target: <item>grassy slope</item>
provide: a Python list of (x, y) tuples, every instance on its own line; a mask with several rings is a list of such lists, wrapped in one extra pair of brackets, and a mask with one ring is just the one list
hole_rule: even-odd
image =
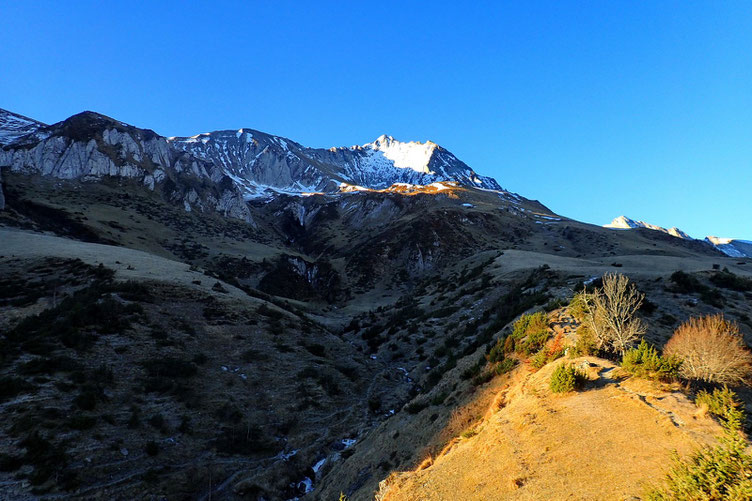
[[(109, 398), (87, 413), (96, 423), (86, 430), (69, 429), (50, 438), (54, 444), (68, 440), (69, 468), (78, 473), (81, 488), (119, 495), (205, 495), (211, 482), (215, 497), (234, 498), (235, 491), (281, 499), (297, 494), (289, 485), (309, 476), (315, 480), (316, 495), (327, 499), (345, 491), (365, 500), (391, 471), (410, 470), (429, 453), (435, 454), (473, 418), (481, 415), (507, 382), (502, 376), (480, 387), (460, 375), (485, 353), (486, 346), (509, 321), (526, 309), (538, 308), (551, 297), (566, 297), (580, 280), (611, 270), (635, 274), (641, 287), (658, 307), (650, 315), (655, 341), (664, 340), (676, 322), (693, 314), (717, 309), (702, 302), (689, 307), (686, 300), (697, 295), (666, 292), (667, 276), (675, 269), (710, 270), (716, 262), (744, 275), (747, 267), (713, 252), (650, 232), (616, 232), (567, 220), (553, 221), (535, 215), (555, 216), (535, 202), (510, 203), (491, 193), (457, 190), (452, 196), (372, 194), (282, 200), (253, 207), (257, 228), (207, 215), (190, 214), (152, 198), (144, 189), (90, 184), (85, 189), (10, 176), (10, 196), (54, 209), (2, 212), (2, 223), (117, 245), (113, 247), (48, 236), (1, 230), (0, 266), (23, 283), (39, 280), (35, 267), (47, 257), (76, 258), (113, 269), (117, 280), (136, 280), (154, 290), (154, 301), (137, 301), (145, 311), (126, 332), (101, 337), (89, 352), (57, 348), (84, 364), (83, 374), (109, 364), (117, 377)], [(342, 292), (332, 304), (317, 296), (302, 299), (270, 297), (255, 289), (283, 255), (327, 261), (339, 275)], [(144, 392), (144, 359), (171, 356), (192, 357), (200, 353), (208, 358), (189, 381), (201, 404), (191, 408), (174, 395)], [(35, 389), (3, 404), (9, 415), (40, 417), (44, 412), (80, 412), (73, 402), (79, 388), (61, 392), (78, 375), (63, 371), (34, 383)], [(75, 289), (44, 286), (29, 306), (2, 306), (3, 330), (16, 324), (21, 317), (41, 311)], [(218, 434), (243, 428), (254, 437), (249, 450), (218, 450)], [(741, 320), (752, 313), (744, 295), (723, 290), (726, 311)], [(15, 418), (4, 427), (2, 441), (14, 455), (28, 430), (14, 431)], [(319, 214), (301, 227), (287, 205), (296, 202)], [(140, 429), (128, 428), (133, 401), (143, 410)], [(3, 365), (2, 375), (16, 374), (30, 354)], [(144, 421), (158, 414), (166, 418), (166, 433)], [(149, 439), (162, 445), (155, 459), (143, 451)], [(191, 434), (179, 430), (183, 414), (192, 417)], [(341, 438), (358, 438), (356, 446), (341, 451)], [(53, 415), (43, 433), (62, 427)], [(328, 460), (315, 476), (310, 467), (324, 457)], [(52, 279), (67, 273), (54, 265), (48, 273)], [(275, 455), (298, 450), (288, 461)], [(429, 403), (415, 413), (405, 406)], [(119, 448), (137, 451), (124, 457)], [(62, 485), (44, 485), (55, 492)], [(551, 269), (532, 273), (544, 264)]]

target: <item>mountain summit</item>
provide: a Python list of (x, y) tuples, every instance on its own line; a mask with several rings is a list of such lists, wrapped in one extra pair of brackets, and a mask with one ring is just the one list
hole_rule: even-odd
[(167, 198), (189, 210), (214, 210), (250, 221), (250, 215), (242, 200), (272, 197), (276, 194), (300, 194), (314, 192), (337, 193), (343, 184), (371, 189), (384, 189), (396, 184), (427, 185), (438, 182), (453, 182), (460, 186), (502, 190), (493, 178), (481, 176), (447, 150), (432, 142), (401, 142), (386, 134), (365, 145), (325, 149), (309, 148), (289, 139), (246, 128), (218, 131), (186, 137), (163, 137), (151, 130), (138, 128), (94, 112), (87, 111), (50, 126), (8, 111), (0, 110), (0, 165), (25, 174), (40, 174), (65, 179), (97, 180), (107, 177), (129, 178), (160, 192)]
[(326, 149), (308, 148), (292, 140), (250, 129), (218, 131), (189, 137), (169, 137), (168, 142), (196, 157), (222, 166), (226, 173), (238, 183), (247, 198), (267, 196), (271, 193), (336, 192), (343, 183), (374, 189), (383, 189), (397, 183), (424, 185), (444, 181), (452, 181), (464, 186), (501, 190), (500, 185), (492, 178), (478, 175), (449, 151), (432, 142), (402, 142), (384, 134), (374, 141), (361, 146), (339, 147)]
[[(702, 241), (712, 246), (724, 254), (730, 257), (752, 257), (752, 242), (746, 240), (742, 240), (729, 238), (721, 238), (714, 236), (708, 236)], [(687, 240), (694, 240), (689, 235), (676, 227), (673, 227), (668, 229), (642, 221), (637, 221), (622, 215), (612, 220), (611, 223), (604, 225), (605, 228), (618, 229), (630, 229), (643, 228), (661, 232), (679, 238)]]
[(607, 228), (618, 229), (628, 229), (643, 228), (662, 232), (679, 238), (688, 239), (692, 239), (689, 235), (678, 228), (674, 227), (668, 229), (642, 221), (637, 221), (622, 215), (612, 220), (612, 222), (603, 226)]

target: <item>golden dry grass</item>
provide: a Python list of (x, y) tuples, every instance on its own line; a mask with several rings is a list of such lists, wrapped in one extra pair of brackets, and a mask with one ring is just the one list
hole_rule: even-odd
[(394, 475), (390, 479), (391, 487), (384, 490), (384, 501), (517, 499), (522, 500), (558, 499), (596, 500), (621, 499), (640, 494), (651, 484), (660, 480), (669, 464), (672, 449), (686, 454), (700, 444), (709, 443), (720, 429), (716, 423), (700, 412), (683, 394), (653, 383), (633, 379), (622, 381), (613, 378), (615, 365), (603, 360), (589, 357), (573, 363), (589, 362), (594, 378), (583, 392), (555, 396), (546, 388), (551, 371), (561, 360), (551, 364), (533, 375), (520, 370), (518, 380), (508, 389), (507, 405), (493, 413), (474, 437), (460, 441), (448, 452), (435, 458), (432, 465), (422, 470)]

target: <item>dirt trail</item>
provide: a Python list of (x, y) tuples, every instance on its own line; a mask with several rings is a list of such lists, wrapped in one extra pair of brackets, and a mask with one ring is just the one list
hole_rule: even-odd
[[(429, 467), (420, 471), (396, 474), (382, 483), (382, 501), (515, 499), (520, 500), (561, 499), (594, 500), (620, 500), (642, 494), (651, 484), (659, 481), (668, 467), (672, 450), (685, 454), (701, 444), (712, 442), (721, 429), (711, 418), (697, 413), (697, 408), (682, 394), (646, 381), (618, 379), (618, 368), (610, 362), (593, 357), (571, 360), (561, 359), (532, 374), (523, 367), (504, 398), (506, 405), (493, 413), (477, 430), (477, 436), (461, 440)], [(552, 394), (547, 386), (551, 373), (559, 363), (573, 363), (586, 368), (592, 379), (583, 391), (564, 395)]]

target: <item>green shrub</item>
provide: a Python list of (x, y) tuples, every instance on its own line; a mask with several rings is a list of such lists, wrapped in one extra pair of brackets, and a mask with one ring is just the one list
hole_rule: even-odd
[(513, 353), (515, 350), (515, 340), (513, 336), (509, 336), (505, 338), (503, 346), (503, 352), (506, 354)]
[(413, 415), (418, 413), (425, 409), (429, 405), (427, 401), (416, 401), (406, 405), (405, 409), (408, 413)]
[(672, 356), (665, 357), (658, 354), (657, 350), (649, 345), (644, 339), (637, 348), (633, 348), (625, 352), (622, 361), (622, 368), (632, 375), (639, 377), (655, 380), (664, 380), (678, 377), (680, 368), (682, 361), (678, 357)]
[(582, 325), (577, 329), (576, 334), (577, 338), (574, 346), (572, 350), (572, 356), (587, 356), (596, 354), (598, 352), (596, 339), (591, 330), (586, 325)]
[(517, 366), (518, 362), (516, 359), (510, 358), (505, 359), (494, 367), (494, 374), (499, 375), (509, 372)]
[(30, 474), (29, 478), (31, 485), (40, 485), (46, 482), (50, 477), (55, 477), (59, 480), (64, 474), (64, 469), (69, 459), (67, 454), (62, 446), (54, 444), (36, 430), (30, 435), (18, 444), (26, 450), (23, 459), (24, 464), (29, 464), (34, 466), (34, 471)]
[(492, 380), (494, 376), (494, 372), (490, 371), (484, 371), (478, 375), (473, 378), (472, 383), (475, 386), (479, 386), (488, 382)]
[(313, 355), (319, 357), (326, 357), (326, 351), (324, 346), (320, 344), (304, 344), (303, 347)]
[(492, 363), (501, 362), (504, 358), (505, 353), (504, 350), (504, 343), (506, 338), (500, 338), (496, 343), (491, 349), (488, 354), (487, 360)]
[(461, 434), (461, 437), (465, 439), (469, 439), (478, 434), (478, 432), (474, 429), (468, 429)]
[(671, 275), (670, 279), (674, 284), (672, 288), (673, 291), (679, 293), (687, 293), (700, 292), (707, 290), (707, 286), (701, 284), (699, 280), (695, 277), (682, 271), (676, 271)]
[(92, 383), (85, 383), (82, 388), (79, 394), (74, 398), (73, 402), (76, 407), (82, 410), (92, 410), (96, 407), (97, 403), (107, 399), (102, 388)]
[(567, 304), (560, 298), (554, 298), (547, 302), (543, 307), (546, 312), (548, 312), (561, 308)]
[(143, 361), (141, 364), (146, 370), (149, 376), (154, 377), (183, 378), (188, 378), (196, 374), (197, 368), (195, 364), (189, 361), (173, 357), (166, 357), (162, 358), (157, 358)]
[(96, 423), (96, 418), (91, 416), (81, 415), (74, 415), (65, 422), (65, 426), (71, 429), (78, 430), (82, 430), (91, 429)]
[(556, 367), (552, 374), (549, 385), (552, 392), (559, 393), (569, 392), (581, 387), (587, 377), (572, 365), (564, 363)]
[(563, 339), (563, 336), (560, 332), (552, 341), (552, 342), (540, 349), (530, 360), (532, 366), (538, 369), (542, 368), (545, 365), (563, 356), (565, 351)]
[(700, 300), (709, 305), (718, 308), (723, 308), (725, 302), (725, 298), (719, 289), (712, 288), (708, 288), (700, 293)]
[(14, 397), (22, 393), (28, 392), (34, 389), (33, 385), (23, 379), (11, 376), (0, 377), (0, 402), (1, 402)]
[(529, 334), (520, 348), (520, 350), (523, 354), (528, 355), (537, 351), (541, 349), (548, 339), (549, 337), (549, 332), (546, 330), (542, 330), (540, 331), (535, 331)]
[(695, 404), (699, 407), (706, 407), (708, 412), (726, 421), (741, 420), (742, 418), (740, 407), (741, 405), (737, 398), (736, 394), (725, 385), (722, 389), (715, 389), (711, 394), (705, 390), (699, 391), (695, 400)]
[(583, 321), (587, 312), (586, 301), (586, 291), (582, 291), (575, 294), (570, 302), (568, 306), (568, 312), (573, 318), (579, 322)]
[(258, 425), (247, 422), (240, 422), (232, 425), (221, 428), (214, 442), (217, 452), (223, 455), (242, 455), (246, 456), (270, 451), (277, 447), (277, 441), (265, 430)]
[(546, 315), (543, 311), (532, 314), (524, 314), (514, 323), (513, 332), (510, 337), (513, 341), (515, 351), (522, 354), (528, 355), (538, 351), (545, 343), (549, 336), (548, 320)]
[(461, 374), (461, 379), (466, 380), (473, 378), (479, 374), (483, 367), (482, 365), (477, 364), (473, 364), (473, 365), (464, 370)]
[(519, 340), (533, 332), (546, 331), (548, 328), (548, 322), (546, 314), (541, 311), (531, 314), (524, 314), (514, 323), (512, 336), (515, 340)]
[(749, 445), (740, 432), (743, 418), (743, 414), (734, 398), (732, 393), (726, 389), (715, 391), (711, 394), (697, 395), (701, 402), (709, 404), (722, 419), (724, 430), (717, 445), (700, 449), (684, 460), (675, 454), (673, 465), (666, 477), (665, 485), (649, 492), (647, 498), (652, 501), (732, 500), (739, 501), (752, 499), (752, 456), (746, 450)]
[(548, 355), (545, 348), (537, 352), (530, 360), (531, 365), (536, 369), (540, 369), (548, 363)]
[(738, 276), (731, 272), (726, 267), (724, 270), (713, 275), (710, 279), (712, 283), (719, 287), (733, 290), (741, 292), (752, 290), (752, 279), (742, 277)]

